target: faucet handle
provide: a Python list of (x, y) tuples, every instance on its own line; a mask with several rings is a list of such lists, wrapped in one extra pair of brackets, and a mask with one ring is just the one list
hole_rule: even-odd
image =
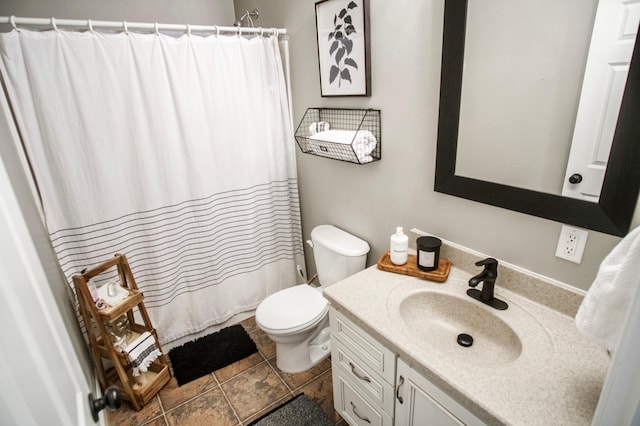
[(498, 261), (494, 258), (489, 258), (482, 260), (475, 263), (476, 266), (484, 266), (484, 270), (483, 273), (489, 273), (493, 275), (495, 277), (497, 277), (498, 272), (497, 267), (498, 269)]
[(486, 269), (496, 269), (498, 264), (498, 261), (494, 258), (488, 258), (483, 260), (482, 260), (475, 263), (476, 266), (484, 266), (488, 268)]
[(508, 304), (505, 302), (494, 297), (495, 284), (498, 274), (497, 268), (498, 266), (498, 261), (494, 258), (487, 258), (475, 263), (476, 266), (484, 266), (484, 270), (474, 277), (469, 280), (469, 284), (471, 287), (475, 287), (481, 282), (483, 282), (482, 291), (475, 289), (475, 288), (467, 290), (467, 294), (471, 297), (496, 309), (500, 310), (504, 310), (508, 308)]

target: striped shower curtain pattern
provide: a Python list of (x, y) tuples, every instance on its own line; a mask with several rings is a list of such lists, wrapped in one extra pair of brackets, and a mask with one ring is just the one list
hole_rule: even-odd
[[(2, 75), (41, 197), (47, 226), (62, 269), (67, 279), (112, 257), (116, 253), (126, 254), (162, 344), (223, 322), (238, 313), (253, 309), (269, 294), (297, 283), (296, 265), (303, 263), (303, 255), (294, 143), (284, 75), (276, 37), (203, 36), (79, 31), (31, 31), (19, 29), (1, 35)], [(115, 278), (106, 274), (96, 284)]]

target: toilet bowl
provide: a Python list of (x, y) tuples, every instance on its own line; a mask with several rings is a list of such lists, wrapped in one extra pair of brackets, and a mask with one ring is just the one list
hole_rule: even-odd
[[(328, 322), (328, 302), (317, 289), (307, 284), (300, 284), (275, 293), (263, 301), (256, 310), (256, 323), (276, 344), (276, 361), (279, 369), (288, 373), (296, 373), (307, 370), (325, 359), (330, 352)], [(322, 336), (320, 335), (325, 328), (326, 330)]]
[(331, 225), (321, 225), (314, 228), (311, 235), (315, 261), (320, 287), (314, 288), (307, 284), (301, 284), (276, 292), (265, 299), (257, 308), (255, 318), (258, 325), (276, 345), (276, 362), (279, 369), (287, 373), (298, 373), (309, 369), (326, 359), (331, 352), (328, 313), (329, 303), (322, 295), (322, 289), (363, 269), (366, 263), (366, 256), (369, 251), (369, 245), (364, 241)]

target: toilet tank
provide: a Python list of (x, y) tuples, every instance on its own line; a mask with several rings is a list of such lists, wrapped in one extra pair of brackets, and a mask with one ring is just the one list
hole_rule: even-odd
[(313, 244), (313, 250), (316, 267), (320, 284), (324, 287), (332, 284), (358, 272), (364, 269), (366, 265), (366, 256), (370, 249), (368, 243), (353, 235), (331, 225), (319, 225), (314, 228), (311, 233), (311, 237)]

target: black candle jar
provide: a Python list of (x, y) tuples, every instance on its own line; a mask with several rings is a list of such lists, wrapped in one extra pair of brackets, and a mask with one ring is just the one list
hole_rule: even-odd
[(420, 270), (427, 271), (433, 271), (438, 269), (439, 263), (439, 256), (440, 248), (442, 243), (441, 240), (435, 237), (427, 236), (417, 238), (417, 265)]

